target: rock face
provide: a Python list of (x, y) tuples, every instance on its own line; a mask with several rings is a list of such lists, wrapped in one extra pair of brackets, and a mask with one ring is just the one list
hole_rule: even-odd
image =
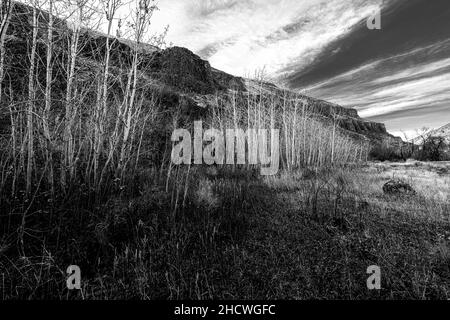
[(165, 50), (159, 51), (149, 57), (150, 63), (150, 75), (154, 78), (182, 93), (188, 93), (211, 94), (219, 89), (216, 82), (214, 80), (211, 68), (208, 62), (203, 60), (187, 49), (178, 47), (174, 47)]
[(243, 79), (242, 78), (233, 76), (226, 73), (222, 71), (212, 68), (212, 74), (215, 82), (219, 88), (226, 89), (230, 89), (240, 91), (246, 91), (246, 87)]
[(364, 134), (386, 134), (386, 129), (384, 124), (373, 122), (368, 121), (364, 121), (361, 119), (354, 117), (342, 117), (340, 120), (340, 126), (347, 130), (356, 132)]
[(309, 98), (310, 103), (314, 106), (315, 112), (331, 120), (336, 121), (339, 127), (347, 131), (365, 136), (374, 142), (381, 142), (387, 139), (398, 140), (388, 133), (384, 124), (365, 120), (360, 117), (355, 109), (346, 108), (324, 101)]
[(167, 85), (182, 93), (212, 94), (218, 91), (232, 89), (240, 91), (246, 90), (243, 79), (212, 68), (209, 63), (185, 48), (177, 47), (172, 47), (165, 50), (161, 50), (154, 53), (148, 57), (150, 69), (149, 75)]

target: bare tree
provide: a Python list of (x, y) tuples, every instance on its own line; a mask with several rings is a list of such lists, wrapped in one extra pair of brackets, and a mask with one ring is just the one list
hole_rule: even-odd
[(74, 7), (72, 12), (69, 11), (71, 18), (68, 22), (70, 29), (68, 40), (67, 72), (67, 81), (65, 101), (65, 111), (64, 124), (63, 143), (64, 141), (63, 152), (64, 162), (61, 171), (61, 183), (63, 186), (67, 184), (67, 179), (66, 175), (68, 172), (71, 179), (75, 174), (75, 153), (75, 142), (73, 134), (73, 130), (74, 122), (78, 112), (78, 106), (74, 98), (76, 71), (76, 65), (79, 54), (83, 47), (80, 43), (80, 38), (82, 29), (92, 18), (96, 11), (90, 5), (89, 0), (75, 0), (74, 4), (68, 7)]
[(38, 6), (37, 0), (34, 0), (32, 12), (32, 35), (31, 50), (29, 58), (30, 62), (30, 66), (28, 78), (28, 99), (27, 106), (28, 104), (27, 113), (27, 159), (26, 182), (26, 191), (28, 195), (30, 195), (32, 186), (33, 158), (34, 160), (34, 127), (33, 123), (34, 113), (34, 107), (36, 96), (35, 83), (36, 61), (37, 42), (39, 17)]
[(335, 153), (336, 132), (336, 127), (338, 123), (339, 119), (339, 114), (333, 108), (332, 113), (333, 126), (332, 133), (332, 138), (331, 159), (331, 163), (334, 163)]
[(2, 0), (0, 8), (0, 17), (1, 21), (0, 26), (0, 103), (2, 98), (2, 84), (4, 76), (5, 51), (5, 41), (14, 5), (14, 2), (11, 0)]
[(49, 181), (51, 188), (51, 192), (53, 196), (55, 191), (54, 186), (54, 179), (53, 158), (52, 154), (53, 150), (52, 138), (53, 139), (49, 123), (52, 99), (53, 66), (52, 64), (53, 56), (53, 27), (54, 19), (53, 15), (54, 9), (54, 0), (49, 0), (48, 7), (47, 35), (47, 39), (46, 64), (46, 75), (45, 98), (45, 106), (44, 111), (42, 117), (43, 129), (44, 137), (46, 141), (46, 151), (45, 151), (49, 169), (48, 181)]
[(107, 28), (106, 45), (104, 66), (103, 81), (102, 104), (102, 108), (106, 108), (107, 96), (108, 85), (109, 67), (110, 63), (111, 43), (111, 34), (113, 23), (114, 18), (117, 11), (122, 4), (121, 0), (103, 0), (102, 3), (104, 12), (107, 22)]
[(445, 154), (445, 150), (447, 149), (447, 145), (444, 137), (438, 136), (429, 136), (425, 141), (423, 145), (422, 154), (422, 160), (435, 161), (439, 161), (444, 160)]
[(423, 127), (420, 129), (416, 129), (416, 138), (414, 139), (414, 143), (421, 145), (425, 142), (430, 135), (431, 130), (427, 127)]
[[(111, 33), (114, 19), (118, 10), (122, 4), (121, 0), (103, 0), (101, 2), (107, 23), (107, 29), (105, 53), (103, 69), (103, 75), (101, 80), (101, 84), (98, 88), (97, 97), (97, 102), (95, 119), (94, 140), (94, 157), (93, 162), (94, 180), (97, 180), (97, 175), (100, 152), (104, 141), (103, 133), (106, 120), (107, 112), (108, 86), (110, 62), (111, 48), (115, 39), (111, 42)], [(116, 136), (112, 137), (116, 139)]]
[(126, 152), (130, 137), (133, 116), (136, 116), (135, 112), (139, 111), (139, 108), (135, 109), (135, 102), (137, 90), (137, 82), (139, 77), (138, 68), (141, 62), (139, 53), (146, 34), (149, 28), (153, 14), (157, 9), (157, 7), (154, 0), (140, 0), (136, 2), (131, 25), (133, 32), (133, 53), (132, 64), (129, 71), (128, 76), (124, 99), (119, 114), (123, 125), (122, 134), (122, 140), (117, 171), (120, 172), (124, 169)]
[[(3, 83), (5, 68), (5, 42), (13, 10), (14, 4), (13, 0), (2, 0), (0, 8), (0, 62), (0, 106), (1, 106), (3, 95)], [(13, 167), (15, 171), (16, 167), (17, 159), (15, 150), (17, 144), (16, 139), (15, 126), (15, 122), (14, 107), (10, 102), (9, 106), (11, 127), (11, 134)], [(16, 172), (14, 172), (11, 190), (13, 196), (14, 196), (16, 183)]]

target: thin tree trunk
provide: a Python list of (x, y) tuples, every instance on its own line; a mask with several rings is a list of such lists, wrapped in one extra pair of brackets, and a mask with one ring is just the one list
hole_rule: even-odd
[(335, 151), (335, 143), (336, 125), (336, 115), (333, 115), (333, 122), (332, 139), (332, 144), (331, 157), (331, 161), (332, 165), (334, 163)]
[(2, 12), (1, 13), (1, 18), (2, 20), (0, 26), (0, 101), (1, 103), (3, 90), (2, 88), (2, 84), (4, 76), (5, 50), (5, 42), (7, 31), (8, 30), (14, 4), (11, 0), (2, 0), (5, 1), (4, 8), (2, 7), (2, 11), (5, 9), (5, 12)]
[(37, 43), (38, 21), (38, 13), (36, 7), (33, 7), (33, 29), (32, 44), (30, 58), (29, 82), (28, 87), (28, 98), (27, 121), (27, 161), (26, 184), (26, 189), (27, 195), (31, 195), (32, 181), (33, 160), (34, 152), (33, 148), (34, 138), (33, 117), (35, 98), (35, 88), (34, 84), (36, 51)]
[(124, 121), (125, 125), (124, 127), (123, 138), (120, 155), (118, 168), (119, 172), (123, 169), (123, 165), (125, 158), (125, 152), (130, 132), (131, 122), (132, 118), (131, 117), (135, 99), (136, 93), (137, 82), (138, 74), (137, 76), (138, 54), (136, 49), (133, 61), (133, 81), (131, 90), (131, 94), (129, 104), (126, 108), (124, 115), (125, 116)]
[(98, 123), (95, 125), (99, 128), (96, 131), (96, 136), (94, 148), (95, 148), (94, 171), (94, 180), (99, 182), (98, 188), (102, 182), (104, 173), (112, 159), (117, 142), (118, 136), (118, 128), (120, 123), (121, 113), (121, 105), (119, 108), (114, 131), (111, 138), (112, 141), (106, 163), (101, 173), (99, 181), (97, 178), (97, 174), (100, 151), (104, 141), (103, 130), (107, 115), (108, 82), (109, 77), (110, 55), (111, 50), (110, 39), (112, 24), (116, 8), (116, 4), (107, 3), (106, 16), (108, 23), (106, 42), (106, 47), (104, 67), (102, 80), (101, 91), (99, 91), (100, 103), (98, 115), (100, 118), (97, 119)]
[(72, 32), (70, 43), (70, 48), (68, 66), (67, 84), (66, 93), (66, 102), (65, 100), (66, 108), (65, 118), (64, 139), (64, 167), (61, 171), (61, 181), (63, 186), (65, 186), (67, 182), (66, 174), (66, 170), (69, 169), (69, 174), (72, 178), (74, 174), (73, 153), (74, 155), (74, 143), (72, 133), (72, 127), (75, 115), (75, 110), (72, 103), (73, 93), (73, 85), (75, 74), (76, 58), (77, 58), (79, 38), (83, 12), (81, 7), (79, 7), (79, 18)]
[(108, 83), (109, 74), (110, 54), (111, 49), (110, 42), (110, 35), (112, 26), (112, 22), (113, 16), (109, 16), (111, 17), (108, 17), (108, 25), (106, 41), (105, 65), (104, 68), (103, 81), (102, 104), (102, 108), (105, 112), (106, 111)]
[(46, 75), (45, 100), (45, 106), (43, 118), (43, 128), (44, 134), (46, 141), (46, 154), (47, 160), (49, 164), (49, 171), (48, 180), (50, 184), (51, 188), (52, 195), (54, 195), (54, 177), (53, 166), (52, 151), (53, 153), (52, 139), (49, 122), (50, 112), (52, 99), (51, 98), (52, 90), (51, 92), (52, 84), (52, 64), (53, 42), (53, 0), (49, 0), (49, 18), (48, 23), (47, 46)]
[(292, 129), (292, 139), (291, 144), (292, 142), (291, 149), (291, 166), (294, 167), (296, 163), (295, 164), (296, 158), (295, 146), (296, 140), (295, 138), (297, 126), (297, 102), (295, 102), (293, 122)]

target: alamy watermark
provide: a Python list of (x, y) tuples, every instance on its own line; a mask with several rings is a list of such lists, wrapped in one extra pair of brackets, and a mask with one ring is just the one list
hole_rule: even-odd
[(381, 269), (379, 266), (373, 265), (368, 267), (366, 273), (370, 275), (367, 280), (367, 288), (370, 290), (381, 290)]
[(379, 10), (377, 11), (367, 19), (367, 28), (370, 30), (381, 30), (381, 10)]
[(81, 288), (81, 270), (79, 266), (75, 265), (70, 265), (67, 269), (66, 271), (68, 275), (68, 277), (66, 281), (67, 288), (70, 290), (80, 290)]
[(230, 165), (261, 165), (261, 175), (276, 175), (279, 170), (280, 154), (279, 129), (249, 129), (245, 131), (238, 128), (221, 131), (216, 129), (208, 129), (204, 131), (202, 121), (196, 121), (194, 124), (194, 135), (193, 140), (190, 132), (186, 129), (178, 129), (174, 130), (171, 139), (174, 144), (171, 156), (172, 162), (176, 165), (184, 164), (188, 165), (192, 164), (192, 159), (194, 164), (221, 165), (225, 164)]

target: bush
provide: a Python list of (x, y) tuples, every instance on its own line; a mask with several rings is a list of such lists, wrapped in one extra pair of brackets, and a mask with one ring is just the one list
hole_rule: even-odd
[(444, 161), (450, 159), (448, 151), (449, 150), (449, 146), (446, 142), (444, 137), (434, 136), (429, 136), (425, 141), (419, 153), (419, 160), (426, 161)]
[(370, 159), (372, 160), (379, 161), (395, 161), (404, 160), (404, 158), (401, 153), (399, 149), (383, 143), (376, 146), (372, 149), (369, 155)]

